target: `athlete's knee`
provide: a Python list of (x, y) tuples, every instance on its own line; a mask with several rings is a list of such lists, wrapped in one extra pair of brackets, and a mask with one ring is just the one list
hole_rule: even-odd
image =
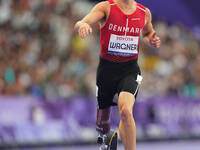
[(119, 98), (119, 104), (118, 102), (119, 106), (120, 118), (122, 122), (128, 125), (131, 121), (131, 119), (133, 119), (132, 109), (133, 109), (134, 102), (135, 100), (133, 95), (125, 92), (121, 92), (123, 93), (120, 93)]
[(119, 111), (120, 111), (120, 118), (122, 122), (128, 125), (131, 121), (131, 120), (133, 117), (132, 113), (132, 109), (131, 109), (126, 106), (122, 106)]
[(96, 128), (96, 129), (99, 133), (104, 134), (108, 133), (110, 130), (110, 108), (106, 109), (98, 109), (97, 112)]

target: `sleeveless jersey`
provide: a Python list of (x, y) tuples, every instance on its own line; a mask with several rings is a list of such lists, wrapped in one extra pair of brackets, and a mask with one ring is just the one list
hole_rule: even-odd
[(139, 44), (140, 34), (144, 28), (145, 22), (146, 8), (142, 5), (138, 3), (137, 4), (135, 12), (129, 15), (123, 13), (122, 11), (113, 0), (108, 0), (110, 4), (110, 13), (107, 20), (106, 24), (101, 28), (100, 33), (100, 54), (101, 58), (114, 62), (126, 62), (131, 60), (135, 60), (138, 58), (139, 50)]

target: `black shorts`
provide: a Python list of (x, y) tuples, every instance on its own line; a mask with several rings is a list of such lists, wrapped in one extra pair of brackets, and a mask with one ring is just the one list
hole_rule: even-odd
[(100, 109), (104, 109), (114, 105), (116, 104), (112, 102), (115, 95), (116, 94), (120, 95), (120, 92), (124, 91), (132, 93), (136, 98), (136, 96), (138, 91), (138, 87), (137, 76), (141, 74), (140, 69), (137, 63), (137, 60), (131, 60), (133, 61), (119, 63), (113, 62), (100, 58), (100, 62), (97, 70), (96, 85), (97, 87), (96, 92), (98, 103), (98, 108)]

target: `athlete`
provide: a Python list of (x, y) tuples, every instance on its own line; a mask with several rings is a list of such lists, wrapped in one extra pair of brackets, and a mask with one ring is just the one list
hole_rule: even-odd
[[(150, 10), (134, 0), (108, 0), (97, 4), (88, 15), (85, 16), (82, 20), (77, 22), (74, 28), (78, 33), (81, 38), (85, 38), (92, 33), (92, 29), (91, 25), (98, 22), (100, 29), (100, 60), (97, 72), (97, 79), (96, 83), (97, 87), (97, 97), (98, 103), (96, 128), (104, 142), (105, 137), (109, 138), (110, 132), (110, 108), (115, 105), (113, 98), (115, 94), (118, 94), (118, 104), (120, 115), (119, 131), (125, 150), (136, 150), (136, 127), (132, 112), (138, 90), (138, 87), (142, 79), (140, 69), (137, 62), (139, 51), (139, 43), (140, 35), (142, 35), (144, 41), (154, 48), (159, 48), (161, 43), (160, 39), (156, 33), (152, 26), (152, 18)], [(109, 145), (108, 143), (108, 147), (99, 149), (109, 149)], [(116, 137), (116, 132), (111, 137)], [(116, 149), (115, 145), (114, 148), (110, 148), (111, 149)], [(115, 140), (114, 144), (116, 144)]]

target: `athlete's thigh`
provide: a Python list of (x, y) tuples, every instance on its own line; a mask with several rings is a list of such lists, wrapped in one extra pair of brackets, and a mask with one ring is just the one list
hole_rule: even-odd
[(123, 91), (121, 92), (120, 92), (118, 100), (118, 104), (119, 110), (122, 110), (122, 108), (125, 108), (128, 109), (131, 113), (135, 102), (135, 97), (132, 93), (124, 91)]
[(113, 100), (115, 93), (117, 93), (116, 86), (117, 88), (117, 84), (116, 80), (114, 80), (113, 76), (114, 75), (109, 72), (103, 69), (99, 68), (98, 67), (96, 82), (97, 90), (96, 97), (97, 95), (98, 105), (99, 109), (104, 109), (109, 107), (113, 105)]
[(100, 109), (104, 109), (109, 108), (109, 107), (114, 105), (113, 100), (115, 93), (113, 89), (113, 87), (108, 88), (105, 84), (101, 84), (101, 86), (97, 85), (97, 94), (98, 108)]
[(137, 80), (137, 79), (139, 75), (137, 74), (130, 74), (126, 75), (123, 79), (122, 78), (118, 85), (117, 92), (118, 90), (118, 94), (119, 96), (120, 92), (128, 92), (132, 94), (136, 97), (137, 95), (138, 90), (139, 86), (139, 84)]
[(127, 108), (132, 109), (133, 105), (134, 105), (135, 99), (136, 98), (139, 86), (139, 84), (137, 80), (137, 79), (139, 75), (137, 74), (130, 74), (126, 76), (121, 80), (121, 81), (118, 86), (118, 92), (119, 96), (118, 103), (120, 109), (122, 106), (126, 106)]

